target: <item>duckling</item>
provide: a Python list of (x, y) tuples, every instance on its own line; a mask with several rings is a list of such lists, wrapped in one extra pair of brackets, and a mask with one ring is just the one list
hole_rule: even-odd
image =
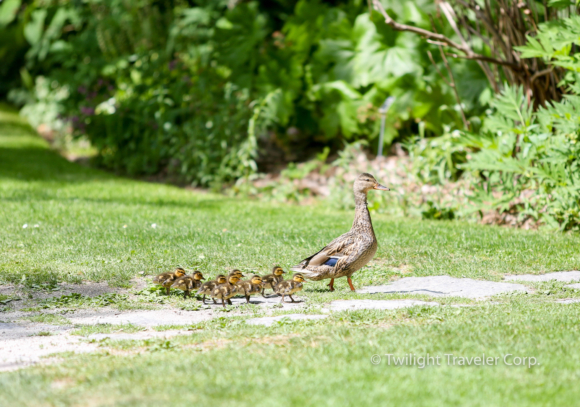
[[(198, 292), (199, 295), (203, 295), (202, 302), (203, 300), (203, 304), (205, 304), (205, 299), (206, 295), (211, 295), (212, 292), (218, 285), (227, 283), (227, 278), (223, 275), (221, 274), (217, 276), (215, 280), (208, 281), (202, 284), (199, 289)], [(217, 303), (214, 298), (213, 300), (214, 304), (218, 304)]]
[(183, 268), (179, 267), (172, 272), (163, 273), (153, 278), (153, 282), (158, 285), (162, 285), (166, 290), (166, 294), (169, 295), (170, 293), (170, 288), (175, 280), (181, 277), (185, 276), (186, 272)]
[(279, 283), (284, 280), (284, 277), (281, 275), (287, 273), (279, 266), (274, 266), (272, 270), (272, 274), (266, 275), (262, 277), (263, 282), (262, 285), (262, 297), (266, 298), (264, 294), (265, 289), (270, 288), (275, 291), (275, 286)]
[(244, 295), (246, 299), (247, 303), (250, 303), (250, 296), (252, 295), (259, 294), (262, 290), (262, 278), (258, 275), (253, 275), (250, 280), (242, 281), (238, 283), (238, 287), (241, 287), (242, 291), (238, 290), (238, 292)]
[(276, 293), (282, 296), (281, 302), (285, 302), (284, 298), (287, 294), (291, 298), (292, 302), (295, 302), (291, 295), (303, 289), (303, 283), (305, 280), (302, 274), (296, 273), (291, 280), (286, 280), (281, 282), (276, 285), (275, 290)]
[(224, 284), (221, 284), (214, 288), (211, 294), (212, 298), (217, 298), (222, 300), (222, 304), (224, 308), (226, 300), (230, 306), (232, 303), (230, 299), (238, 293), (237, 288), (237, 284), (240, 280), (240, 276), (239, 278), (238, 275), (229, 273), (231, 274), (228, 278), (228, 282)]
[(205, 279), (200, 271), (196, 270), (191, 275), (187, 275), (179, 278), (173, 283), (171, 287), (174, 288), (179, 289), (184, 291), (184, 299), (190, 296), (190, 292), (191, 290), (199, 288), (202, 284), (201, 280)]
[(234, 269), (229, 273), (228, 277), (234, 275), (238, 277), (239, 277), (240, 281), (236, 284), (236, 293), (242, 295), (244, 295), (244, 289), (241, 285), (242, 281), (241, 280), (242, 277), (246, 277), (245, 276), (240, 270), (236, 269)]

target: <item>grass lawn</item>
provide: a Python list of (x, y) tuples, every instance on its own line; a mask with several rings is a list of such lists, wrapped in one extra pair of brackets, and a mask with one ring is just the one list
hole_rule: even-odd
[[(418, 307), (396, 311), (361, 311), (332, 313), (327, 320), (276, 324), (271, 327), (247, 326), (243, 316), (225, 316), (191, 327), (191, 334), (166, 340), (102, 342), (103, 352), (81, 355), (61, 355), (65, 362), (0, 374), (0, 405), (85, 406), (234, 405), (238, 406), (309, 405), (501, 406), (512, 405), (575, 405), (580, 396), (580, 351), (578, 347), (580, 304), (556, 304), (553, 298), (580, 298), (580, 294), (557, 283), (537, 283), (533, 295), (502, 296), (470, 307)], [(276, 263), (288, 268), (351, 227), (353, 213), (329, 210), (323, 206), (303, 207), (269, 204), (126, 179), (70, 163), (52, 151), (13, 113), (4, 110), (0, 115), (0, 283), (30, 286), (56, 282), (107, 281), (111, 286), (130, 287), (130, 279), (141, 274), (152, 275), (179, 265), (198, 268), (210, 276), (232, 268), (265, 273)], [(380, 246), (374, 262), (353, 277), (355, 286), (383, 283), (397, 276), (447, 275), (499, 281), (503, 275), (580, 269), (580, 236), (543, 231), (525, 231), (455, 222), (424, 221), (373, 215), (373, 221)], [(401, 296), (351, 294), (342, 278), (333, 294), (325, 290), (325, 282), (309, 283), (303, 293), (311, 306), (305, 312), (318, 312), (321, 305), (335, 299), (362, 298), (397, 298)], [(441, 366), (388, 366), (386, 355), (428, 354), (441, 356)], [(492, 366), (448, 365), (446, 354), (468, 357), (484, 355), (501, 358)], [(503, 355), (534, 357), (539, 365), (531, 367), (505, 365)], [(470, 302), (465, 300), (422, 297), (443, 303)], [(369, 360), (374, 354), (383, 355), (382, 363), (374, 365)], [(55, 324), (60, 320), (36, 319)]]

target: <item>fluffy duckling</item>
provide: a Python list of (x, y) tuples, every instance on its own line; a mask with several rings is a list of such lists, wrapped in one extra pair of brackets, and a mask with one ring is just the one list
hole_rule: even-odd
[(275, 291), (275, 288), (277, 284), (284, 280), (283, 274), (287, 273), (279, 266), (274, 266), (271, 274), (262, 277), (263, 282), (262, 285), (262, 295), (265, 299), (264, 293), (265, 289), (269, 288)]
[[(198, 294), (203, 296), (202, 300), (205, 305), (205, 299), (206, 295), (211, 295), (212, 291), (219, 285), (227, 283), (227, 277), (221, 274), (217, 276), (215, 280), (208, 281), (202, 284), (198, 290)], [(217, 304), (214, 298), (213, 302)]]
[(305, 280), (302, 274), (296, 273), (291, 280), (286, 280), (281, 282), (276, 285), (275, 290), (277, 294), (282, 296), (281, 302), (285, 302), (284, 298), (287, 294), (291, 298), (292, 302), (295, 302), (291, 295), (303, 289), (303, 284)]
[(196, 270), (191, 275), (187, 275), (179, 278), (170, 286), (173, 288), (179, 289), (184, 291), (184, 298), (190, 297), (190, 291), (199, 288), (202, 284), (201, 280), (205, 279), (200, 271)]
[(166, 294), (169, 295), (170, 293), (170, 288), (175, 280), (182, 277), (186, 275), (186, 271), (183, 268), (179, 267), (174, 270), (175, 271), (163, 273), (153, 278), (153, 282), (158, 285), (162, 285), (166, 290)]
[(238, 289), (238, 293), (242, 294), (245, 296), (247, 303), (250, 303), (250, 296), (261, 293), (262, 289), (262, 278), (258, 275), (254, 275), (250, 280), (242, 281), (238, 283), (238, 288), (241, 287), (242, 291)]
[(230, 273), (227, 283), (218, 285), (216, 288), (214, 288), (211, 294), (212, 298), (216, 299), (221, 299), (224, 309), (226, 301), (231, 305), (232, 303), (230, 299), (238, 293), (237, 284), (240, 280), (240, 276), (239, 278), (238, 275)]
[(235, 275), (235, 276), (239, 277), (240, 280), (236, 285), (237, 294), (244, 295), (244, 290), (241, 284), (242, 284), (241, 278), (246, 276), (240, 271), (241, 270), (235, 269), (229, 273), (228, 278), (231, 276)]

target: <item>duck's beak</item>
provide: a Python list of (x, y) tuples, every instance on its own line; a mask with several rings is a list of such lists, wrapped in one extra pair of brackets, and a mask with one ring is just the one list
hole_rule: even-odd
[(390, 191), (391, 190), (387, 187), (377, 183), (374, 187), (373, 189), (378, 190), (386, 191)]

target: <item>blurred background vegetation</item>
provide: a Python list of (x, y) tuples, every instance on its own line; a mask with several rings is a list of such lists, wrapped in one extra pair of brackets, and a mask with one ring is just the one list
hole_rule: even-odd
[[(313, 198), (326, 197), (329, 204), (341, 207), (351, 206), (349, 185), (357, 171), (368, 170), (394, 187), (394, 193), (372, 198), (371, 210), (436, 219), (460, 218), (530, 228), (544, 226), (567, 231), (580, 229), (579, 113), (580, 25), (577, 2), (566, 0), (421, 0), (402, 2), (391, 0), (265, 0), (185, 0), (3, 0), (0, 4), (0, 98), (21, 108), (21, 114), (59, 150), (92, 154), (91, 164), (118, 172), (285, 201), (308, 202)], [(379, 108), (389, 95), (396, 99), (386, 115), (384, 146), (390, 157), (376, 158), (381, 119)]]

